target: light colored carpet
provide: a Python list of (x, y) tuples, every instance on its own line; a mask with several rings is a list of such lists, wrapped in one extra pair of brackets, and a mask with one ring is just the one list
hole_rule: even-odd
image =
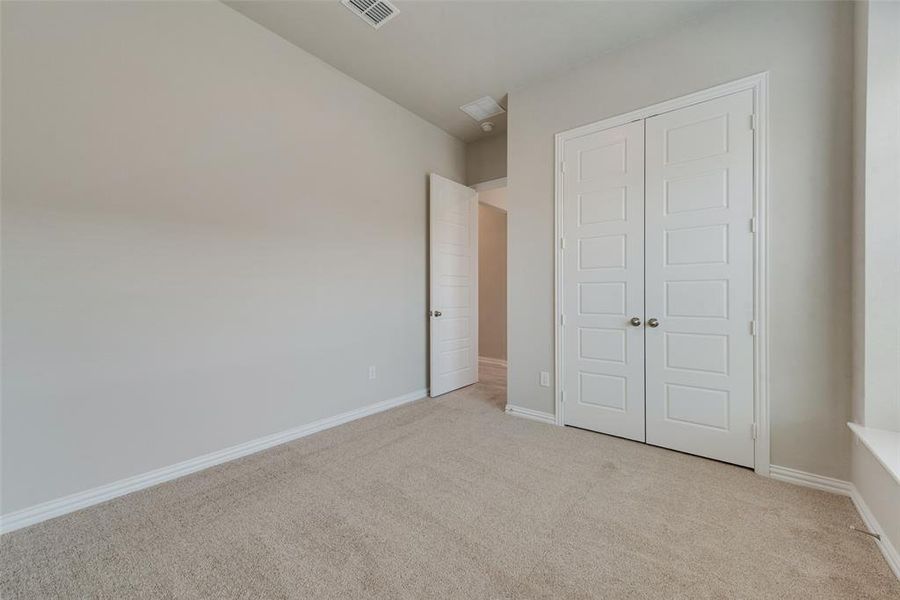
[(900, 585), (870, 539), (847, 528), (861, 523), (848, 499), (765, 479), (743, 469), (593, 433), (532, 422), (502, 413), (505, 391), (500, 371), (489, 369), (485, 382), (435, 400), (424, 400), (92, 508), (0, 537), (3, 598), (216, 598), (386, 598), (492, 598), (900, 598)]

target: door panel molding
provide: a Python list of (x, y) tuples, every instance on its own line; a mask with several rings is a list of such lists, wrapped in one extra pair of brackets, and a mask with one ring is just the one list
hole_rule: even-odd
[[(753, 336), (748, 324), (753, 320), (752, 257), (753, 238), (750, 223), (753, 216), (752, 139), (753, 92), (749, 89), (646, 119), (645, 222), (645, 295), (647, 318), (658, 318), (659, 326), (646, 331), (646, 426), (648, 443), (749, 467), (755, 466), (753, 395)], [(682, 288), (684, 304), (700, 309), (708, 301), (705, 287), (690, 286), (694, 282), (701, 283), (712, 279), (726, 280), (723, 316), (704, 317), (701, 309), (690, 317), (663, 316), (667, 311), (667, 283), (678, 281)], [(683, 202), (698, 210), (674, 212), (667, 210), (668, 182), (683, 180), (697, 174), (683, 190)], [(714, 186), (701, 178), (713, 169), (728, 174)]]
[(563, 266), (569, 287), (568, 294), (561, 294), (562, 309), (567, 318), (561, 329), (565, 363), (561, 365), (561, 386), (570, 391), (565, 424), (645, 442), (644, 330), (629, 323), (630, 318), (644, 314), (644, 122), (640, 121), (566, 140), (563, 226), (567, 240)]
[[(555, 420), (557, 425), (565, 425), (565, 403), (562, 366), (563, 352), (563, 299), (564, 253), (573, 249), (562, 249), (563, 229), (563, 199), (565, 179), (562, 169), (567, 141), (711, 100), (748, 90), (753, 92), (753, 115), (751, 125), (753, 129), (753, 218), (747, 225), (753, 232), (753, 321), (747, 325), (755, 334), (753, 340), (753, 410), (755, 425), (754, 470), (761, 475), (768, 475), (770, 464), (770, 409), (769, 405), (768, 264), (768, 71), (743, 78), (558, 133), (555, 137), (554, 242), (555, 253), (554, 294), (554, 376)], [(680, 214), (684, 204), (680, 203), (676, 190), (670, 190), (672, 203), (667, 205), (673, 214)], [(708, 185), (715, 185), (712, 172)], [(706, 134), (713, 135), (712, 128), (707, 128)]]
[(478, 193), (473, 189), (433, 173), (429, 177), (429, 347), (429, 396), (435, 397), (478, 381), (478, 246), (477, 219)]

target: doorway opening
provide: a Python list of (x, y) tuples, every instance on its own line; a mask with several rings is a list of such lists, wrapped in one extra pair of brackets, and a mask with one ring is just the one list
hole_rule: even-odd
[(430, 178), (429, 207), (429, 349), (429, 396), (438, 397), (446, 394), (458, 399), (462, 393), (469, 403), (477, 403), (486, 411), (506, 411), (507, 404), (507, 142), (504, 130), (471, 142), (466, 147), (466, 182), (455, 182), (433, 173)]
[(479, 382), (484, 389), (483, 399), (500, 411), (504, 411), (507, 399), (507, 198), (506, 178), (473, 185), (479, 195), (478, 218), (478, 252), (479, 274), (478, 302), (479, 306), (479, 338), (478, 342)]

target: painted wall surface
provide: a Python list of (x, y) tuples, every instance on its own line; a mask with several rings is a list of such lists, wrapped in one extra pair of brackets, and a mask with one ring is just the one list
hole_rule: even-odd
[(553, 389), (538, 386), (538, 372), (553, 371), (554, 133), (764, 71), (770, 71), (770, 375), (772, 463), (847, 480), (849, 473), (849, 434), (845, 425), (850, 413), (850, 322), (851, 118), (853, 62), (853, 6), (849, 3), (741, 3), (662, 35), (617, 50), (557, 78), (509, 93), (509, 122), (509, 402), (528, 409), (554, 412)]
[[(900, 432), (900, 315), (897, 310), (900, 291), (900, 146), (900, 4), (889, 2), (856, 2), (855, 7), (855, 47), (853, 209), (853, 421), (867, 427)], [(900, 550), (900, 484), (861, 441), (855, 439), (851, 446), (851, 480), (882, 529), (883, 542)]]
[(506, 324), (507, 312), (507, 213), (493, 206), (480, 203), (479, 210), (479, 356), (503, 360), (507, 359), (507, 328)]
[(895, 549), (900, 550), (900, 485), (877, 460), (868, 448), (860, 441), (854, 440), (851, 445), (852, 465), (852, 481), (881, 528), (883, 535)]
[[(463, 182), (466, 162), (462, 143), (218, 2), (74, 3), (3, 3), (2, 8), (2, 354), (2, 511), (6, 513), (426, 387), (426, 238), (427, 174), (432, 171)], [(377, 365), (377, 380), (368, 381), (368, 365)]]
[(851, 306), (852, 336), (851, 419), (857, 423), (864, 424), (865, 359), (865, 164), (866, 104), (868, 13), (868, 1), (854, 2), (854, 74), (853, 97), (853, 199), (852, 222)]
[(501, 210), (505, 213), (508, 209), (507, 192), (507, 187), (503, 185), (500, 187), (491, 187), (487, 189), (478, 189), (478, 194), (479, 202), (485, 204), (489, 205)]
[(900, 107), (900, 2), (856, 2), (856, 57), (854, 107), (854, 234), (853, 294), (854, 352), (853, 417), (856, 422), (872, 427), (900, 432), (900, 313), (897, 309), (900, 297)]
[(467, 186), (507, 176), (507, 139), (505, 131), (491, 136), (466, 144), (466, 178)]

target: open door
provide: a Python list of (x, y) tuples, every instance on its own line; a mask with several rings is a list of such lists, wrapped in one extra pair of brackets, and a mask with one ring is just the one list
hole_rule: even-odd
[(430, 174), (429, 242), (430, 256), (429, 289), (430, 303), (429, 317), (430, 327), (430, 396), (434, 397), (476, 382), (478, 378), (478, 310), (477, 191), (437, 175)]

